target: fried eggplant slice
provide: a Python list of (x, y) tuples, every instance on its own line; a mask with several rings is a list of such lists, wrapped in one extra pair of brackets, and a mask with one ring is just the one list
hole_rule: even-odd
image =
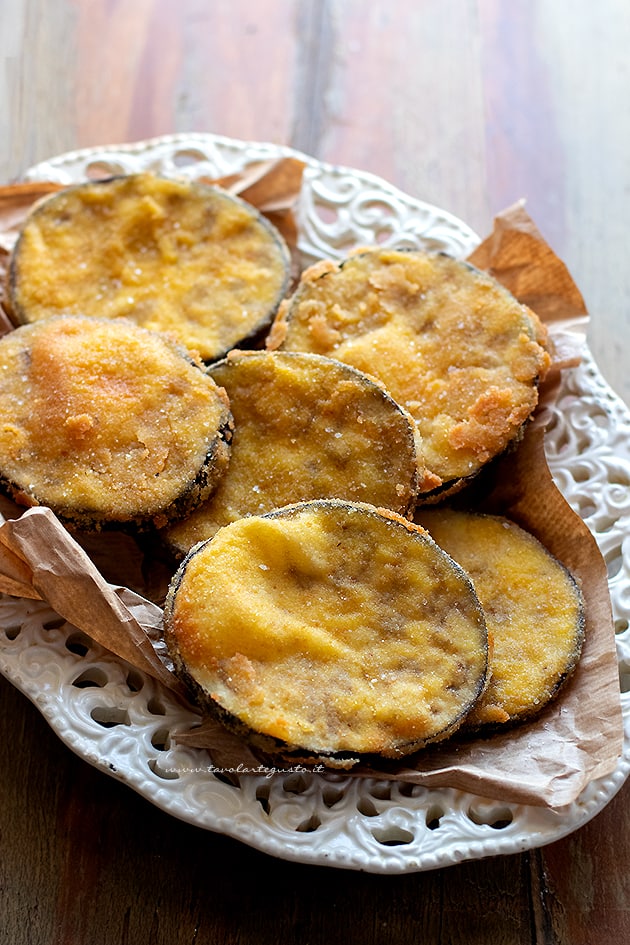
[(446, 509), (419, 509), (416, 518), (432, 536), (470, 575), (485, 612), (491, 644), (490, 680), (486, 690), (465, 721), (466, 729), (478, 729), (513, 724), (535, 716), (557, 695), (576, 667), (583, 643), (585, 620), (582, 594), (575, 580), (563, 564), (553, 557), (536, 538), (506, 518)]
[(0, 479), (5, 491), (21, 505), (48, 505), (63, 521), (88, 530), (108, 525), (165, 524), (173, 516), (185, 514), (211, 493), (228, 464), (231, 421), (227, 398), (187, 350), (161, 335), (142, 328), (128, 321), (62, 316), (20, 327), (0, 340)]
[(412, 250), (372, 249), (349, 257), (342, 264), (320, 263), (308, 269), (290, 301), (284, 302), (267, 343), (271, 349), (312, 351), (342, 360), (380, 379), (392, 395), (416, 420), (422, 439), (425, 464), (434, 477), (426, 493), (442, 497), (472, 477), (519, 436), (538, 402), (537, 382), (550, 365), (544, 329), (536, 315), (520, 303), (492, 277), (445, 255)]
[(149, 329), (167, 331), (207, 362), (222, 357), (229, 349), (247, 342), (268, 327), (287, 288), (289, 277), (289, 252), (280, 233), (252, 206), (212, 185), (144, 173), (83, 183), (68, 187), (38, 203), (26, 219), (11, 258), (7, 301), (16, 323), (30, 323), (53, 315), (74, 314), (114, 318), (124, 316)]
[(483, 612), (468, 576), (423, 531), (402, 517), (366, 504), (320, 499), (244, 518), (221, 529), (214, 538), (191, 549), (171, 582), (165, 608), (165, 636), (177, 670), (205, 708), (254, 745), (273, 754), (321, 760), (325, 764), (348, 766), (363, 756), (397, 758), (450, 735), (457, 729), (484, 687), (487, 669), (487, 636)]
[(383, 506), (404, 515), (412, 512), (420, 483), (414, 422), (380, 385), (352, 367), (319, 355), (298, 353), (238, 351), (208, 369), (217, 384), (226, 390), (234, 419), (234, 432), (229, 469), (213, 496), (186, 519), (172, 524), (164, 534), (167, 544), (181, 557), (198, 541), (212, 537), (219, 528), (246, 515), (261, 514), (281, 506), (316, 498), (340, 498)]

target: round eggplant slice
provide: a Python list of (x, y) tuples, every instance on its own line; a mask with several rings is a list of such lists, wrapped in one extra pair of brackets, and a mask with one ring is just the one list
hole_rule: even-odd
[(182, 346), (125, 320), (114, 321), (68, 316), (49, 319), (19, 328), (0, 339), (0, 479), (7, 493), (22, 505), (48, 505), (63, 521), (88, 529), (117, 524), (165, 524), (173, 516), (185, 514), (211, 493), (228, 464), (231, 418), (225, 394)]
[(486, 690), (466, 720), (465, 728), (476, 729), (513, 724), (536, 715), (557, 695), (576, 667), (583, 643), (585, 620), (582, 594), (575, 580), (562, 563), (553, 557), (535, 537), (505, 518), (445, 509), (421, 509), (416, 518), (432, 536), (470, 575), (485, 612), (490, 640), (490, 680)]
[(229, 469), (213, 496), (184, 520), (170, 525), (164, 536), (168, 545), (181, 556), (198, 541), (212, 537), (219, 528), (246, 515), (261, 514), (281, 506), (317, 498), (341, 498), (385, 507), (404, 515), (412, 512), (419, 486), (415, 423), (379, 384), (350, 366), (318, 355), (264, 351), (256, 352), (234, 352), (210, 368), (209, 374), (228, 394), (235, 425)]
[(269, 326), (289, 282), (289, 252), (280, 234), (254, 207), (218, 188), (203, 183), (165, 178), (146, 173), (82, 183), (62, 190), (35, 205), (23, 226), (10, 262), (8, 304), (17, 323), (30, 323), (53, 315), (74, 314), (114, 318), (124, 316), (149, 329), (167, 331), (207, 362), (221, 357), (233, 347), (253, 339)]
[(537, 384), (550, 362), (539, 318), (490, 276), (445, 255), (416, 251), (375, 249), (353, 255), (342, 263), (317, 264), (305, 273), (292, 299), (284, 303), (267, 342), (271, 349), (311, 351), (339, 359), (379, 378), (395, 399), (415, 418), (421, 435), (424, 460), (433, 477), (425, 492), (448, 485), (448, 491), (476, 475), (480, 468), (519, 437), (538, 401)]
[(421, 529), (401, 517), (365, 504), (321, 499), (279, 509), (265, 515), (246, 517), (220, 530), (213, 539), (195, 546), (183, 561), (170, 586), (165, 609), (165, 637), (177, 669), (205, 708), (256, 746), (270, 753), (350, 766), (362, 756), (398, 758), (455, 732), (484, 688), (487, 666), (487, 637), (483, 613), (468, 576)]

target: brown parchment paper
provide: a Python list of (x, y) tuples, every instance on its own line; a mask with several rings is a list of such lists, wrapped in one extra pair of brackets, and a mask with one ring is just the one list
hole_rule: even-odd
[[(541, 404), (518, 449), (491, 466), (471, 489), (459, 495), (458, 503), (509, 516), (538, 537), (571, 571), (582, 584), (586, 605), (586, 638), (579, 666), (560, 696), (530, 723), (484, 738), (455, 737), (414, 756), (403, 763), (353, 769), (353, 775), (400, 779), (433, 787), (453, 787), (498, 800), (559, 808), (573, 801), (588, 782), (614, 771), (623, 746), (623, 731), (616, 654), (605, 563), (589, 530), (569, 506), (553, 482), (543, 453), (544, 432), (560, 369), (577, 363), (588, 317), (583, 301), (564, 264), (554, 255), (519, 202), (497, 217), (492, 233), (469, 258), (472, 263), (491, 272), (550, 326), (557, 349), (552, 372), (541, 397)], [(24, 512), (3, 501), (4, 524), (0, 525), (0, 590), (10, 594), (44, 599), (64, 618), (129, 663), (146, 672), (185, 699), (187, 695), (174, 675), (161, 638), (162, 610), (141, 586), (134, 590), (104, 576), (108, 561), (99, 561), (75, 540), (48, 509), (36, 508)], [(177, 737), (180, 742), (209, 751), (214, 766), (260, 771), (261, 758), (217, 723), (200, 715), (200, 725)], [(296, 195), (289, 192), (292, 185), (299, 187), (299, 168), (283, 168), (265, 193), (265, 173), (279, 168), (256, 167), (248, 180), (223, 180), (253, 201), (277, 200), (272, 191), (279, 179), (292, 181), (278, 199), (287, 218)], [(132, 543), (127, 551), (130, 560), (143, 558), (143, 551)], [(136, 563), (125, 574), (147, 572)], [(2, 196), (0, 190), (0, 226), (2, 230)], [(111, 558), (121, 560), (118, 548)], [(3, 244), (0, 236), (0, 267)]]

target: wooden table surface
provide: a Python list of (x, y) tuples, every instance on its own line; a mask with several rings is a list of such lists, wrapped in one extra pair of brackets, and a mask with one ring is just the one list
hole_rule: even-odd
[[(570, 268), (592, 314), (589, 341), (601, 370), (614, 390), (630, 403), (627, 348), (630, 340), (630, 239), (630, 5), (617, 0), (332, 0), (0, 0), (0, 180), (11, 182), (28, 166), (61, 151), (194, 130), (290, 145), (318, 158), (375, 172), (410, 194), (447, 208), (482, 234), (489, 232), (494, 214), (523, 196), (542, 233)], [(15, 945), (270, 943), (438, 943), (624, 945), (630, 940), (630, 785), (626, 785), (594, 820), (570, 836), (541, 849), (403, 876), (384, 876), (293, 864), (272, 858), (227, 838), (180, 823), (73, 755), (53, 734), (35, 708), (6, 681), (0, 678), (0, 942)]]

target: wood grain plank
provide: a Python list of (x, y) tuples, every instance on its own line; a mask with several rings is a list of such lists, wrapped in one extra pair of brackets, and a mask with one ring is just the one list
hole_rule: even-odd
[(630, 938), (630, 877), (623, 865), (627, 856), (628, 837), (630, 833), (630, 784), (625, 784), (619, 793), (593, 821), (565, 839), (543, 849), (539, 855), (547, 908), (556, 941), (561, 945), (588, 945), (595, 942), (604, 942), (608, 945), (626, 945)]
[(114, 0), (59, 0), (53, 5), (42, 0), (0, 1), (10, 12), (11, 43), (2, 90), (10, 112), (4, 116), (5, 138), (16, 140), (16, 147), (4, 155), (0, 170), (4, 180), (14, 179), (25, 167), (54, 154), (74, 148), (136, 140), (174, 132), (204, 131), (252, 140), (269, 140), (287, 144), (294, 118), (297, 20), (297, 0), (263, 0), (254, 7), (246, 0), (235, 0), (209, 5), (199, 0), (137, 0), (132, 4)]
[(630, 378), (627, 349), (630, 333), (630, 269), (626, 264), (630, 210), (630, 64), (627, 51), (630, 46), (630, 8), (621, 0), (607, 0), (603, 7), (580, 6), (580, 16), (575, 16), (570, 2), (563, 0), (557, 8), (540, 3), (540, 25), (547, 39), (548, 58), (554, 65), (552, 89), (556, 104), (556, 123), (565, 148), (565, 171), (566, 239), (560, 250), (579, 281), (592, 317), (589, 339), (595, 357), (612, 387), (630, 404)]
[(539, 223), (548, 241), (560, 251), (564, 243), (565, 223), (564, 183), (566, 167), (556, 120), (555, 105), (550, 96), (549, 64), (544, 46), (545, 34), (538, 27), (538, 4), (517, 2), (508, 7), (497, 0), (487, 0), (479, 4), (482, 43), (482, 59), (486, 131), (487, 181), (491, 212), (495, 214), (521, 198), (527, 201), (528, 211)]
[(630, 206), (630, 110), (627, 105), (630, 82), (630, 68), (626, 51), (630, 42), (630, 15), (624, 0), (607, 0), (597, 8), (564, 0), (552, 4), (519, 0), (509, 6), (497, 0), (480, 0), (479, 9), (481, 25), (487, 136), (487, 180), (490, 208), (495, 212), (521, 195), (527, 199), (528, 209), (549, 242), (565, 261), (581, 289), (592, 316), (588, 342), (612, 387), (630, 404), (630, 384), (624, 347), (618, 340), (630, 338), (630, 270), (623, 263)]
[(171, 132), (204, 131), (247, 139), (287, 142), (291, 125), (296, 48), (296, 0), (266, 0), (253, 6), (245, 0), (209, 4), (199, 0), (142, 0), (131, 5), (92, 0), (81, 4), (77, 40), (79, 55), (77, 73), (84, 78), (77, 103), (77, 115), (81, 145), (141, 139)]
[(47, 943), (52, 941), (55, 922), (55, 890), (50, 878), (58, 873), (58, 839), (55, 835), (54, 809), (60, 784), (56, 748), (47, 725), (37, 710), (26, 701), (4, 678), (0, 677), (0, 776), (2, 783), (0, 810), (0, 938), (17, 945), (30, 941)]
[(357, 0), (329, 4), (334, 50), (319, 107), (324, 113), (318, 124), (324, 130), (316, 154), (326, 160), (361, 168), (382, 176), (403, 190), (445, 208), (468, 221), (472, 227), (486, 227), (489, 216), (484, 187), (483, 105), (479, 59), (479, 31), (474, 4), (451, 0), (438, 4), (425, 0), (397, 0), (365, 4)]
[(334, 37), (331, 19), (331, 5), (329, 0), (321, 0), (317, 3), (303, 3), (298, 7), (297, 41), (300, 52), (295, 85), (295, 109), (290, 143), (294, 148), (317, 157), (327, 121), (327, 110), (325, 106), (333, 64), (334, 48)]
[(7, 43), (12, 53), (5, 61), (5, 78), (4, 92), (8, 97), (2, 101), (3, 147), (0, 151), (0, 171), (4, 180), (12, 180), (27, 166), (37, 160), (65, 149), (76, 139), (71, 106), (74, 71), (65, 67), (67, 61), (60, 51), (70, 52), (73, 33), (74, 10), (71, 0), (58, 0), (54, 7), (43, 0), (13, 3), (9, 0), (0, 0), (0, 20), (3, 24), (1, 43)]

